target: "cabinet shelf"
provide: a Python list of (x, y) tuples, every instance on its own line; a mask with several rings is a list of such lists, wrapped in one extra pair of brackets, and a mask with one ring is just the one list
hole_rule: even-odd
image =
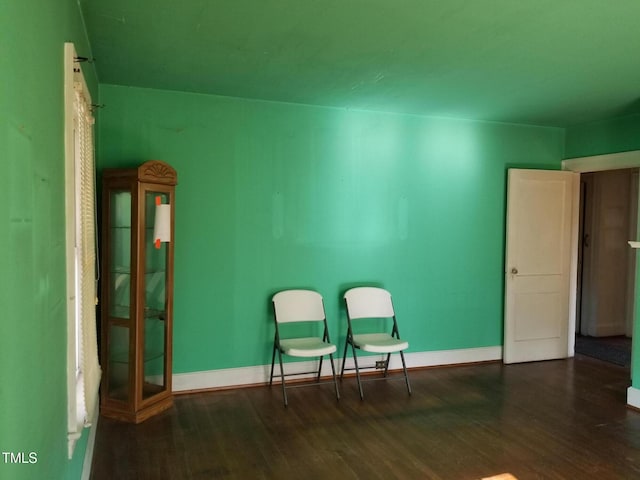
[(144, 315), (145, 319), (156, 319), (162, 321), (164, 321), (166, 317), (166, 312), (163, 310), (149, 308), (145, 308)]
[(114, 274), (125, 275), (131, 275), (131, 269), (130, 267), (122, 266), (118, 266), (110, 269), (110, 273)]
[[(127, 352), (119, 352), (113, 354), (109, 361), (110, 363), (117, 364), (129, 364), (129, 356)], [(155, 360), (162, 359), (165, 355), (164, 351), (153, 351), (151, 352), (146, 352), (143, 358), (143, 362), (147, 363)]]
[[(132, 273), (130, 267), (116, 267), (109, 270), (110, 274), (125, 275), (131, 275)], [(145, 275), (154, 275), (160, 273), (166, 273), (166, 269), (162, 268), (163, 269), (146, 269), (144, 272)]]
[[(115, 305), (111, 307), (109, 317), (114, 319), (125, 320), (129, 319), (130, 311), (130, 306), (124, 305)], [(156, 319), (162, 321), (166, 320), (166, 311), (161, 309), (145, 308), (143, 315), (145, 319)]]

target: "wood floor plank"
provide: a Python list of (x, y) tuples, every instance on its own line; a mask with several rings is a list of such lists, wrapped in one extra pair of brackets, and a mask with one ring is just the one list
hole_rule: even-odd
[(626, 407), (626, 390), (630, 383), (628, 369), (578, 355), (573, 359), (512, 365), (496, 363), (410, 371), (414, 395), (408, 396), (404, 383), (395, 381), (366, 383), (364, 402), (359, 399), (354, 378), (346, 378), (341, 384), (342, 399), (337, 403), (331, 384), (289, 390), (289, 406), (284, 409), (279, 385), (176, 396), (174, 408), (135, 426), (104, 418), (99, 420), (91, 479), (121, 479), (391, 479), (474, 480), (508, 473), (518, 480), (539, 479), (640, 479), (640, 413)]

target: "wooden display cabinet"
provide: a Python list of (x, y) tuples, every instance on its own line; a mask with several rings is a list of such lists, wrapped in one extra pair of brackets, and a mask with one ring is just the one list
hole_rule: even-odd
[[(101, 364), (103, 370), (101, 388), (101, 414), (107, 417), (138, 423), (172, 406), (172, 341), (173, 295), (174, 209), (174, 195), (178, 176), (172, 167), (162, 161), (148, 161), (137, 168), (123, 169), (104, 169), (103, 174), (102, 209), (101, 316)], [(154, 231), (157, 203), (169, 204), (169, 230), (168, 242), (155, 242)]]

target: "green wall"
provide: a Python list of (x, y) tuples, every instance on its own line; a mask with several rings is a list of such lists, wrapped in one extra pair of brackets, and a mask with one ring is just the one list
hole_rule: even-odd
[[(571, 158), (621, 152), (635, 150), (640, 150), (640, 115), (629, 115), (623, 117), (587, 124), (573, 126), (567, 129), (566, 138), (566, 158)], [(640, 341), (634, 341), (632, 348), (632, 384), (634, 388), (640, 388)], [(636, 305), (634, 325), (634, 339), (636, 337), (640, 323), (640, 276), (640, 262), (636, 263)], [(640, 238), (640, 220), (638, 226), (638, 234), (636, 238)]]
[(573, 126), (566, 129), (566, 145), (565, 158), (571, 158), (622, 152), (640, 149), (640, 114), (636, 114), (593, 123)]
[(340, 294), (349, 286), (364, 284), (382, 285), (393, 293), (402, 334), (410, 340), (412, 352), (502, 345), (504, 219), (506, 169), (510, 166), (557, 168), (563, 155), (564, 132), (560, 129), (343, 110), (106, 85), (100, 85), (100, 97), (105, 106), (101, 114), (98, 168), (134, 166), (147, 159), (164, 159), (178, 170), (176, 213), (174, 368), (175, 373), (269, 364), (273, 331), (269, 299), (276, 290), (287, 288), (313, 288), (323, 293), (333, 338), (342, 344), (346, 327)]
[[(76, 0), (5, 0), (0, 3), (0, 137), (0, 160), (3, 174), (0, 196), (0, 331), (0, 452), (36, 452), (36, 464), (7, 464), (0, 456), (0, 478), (23, 479), (56, 479), (79, 478), (83, 464), (87, 435), (81, 440), (71, 461), (67, 460), (66, 322), (64, 238), (63, 47), (64, 41), (74, 41), (79, 55), (91, 56)], [(89, 68), (89, 83), (96, 98), (98, 93), (95, 73)]]

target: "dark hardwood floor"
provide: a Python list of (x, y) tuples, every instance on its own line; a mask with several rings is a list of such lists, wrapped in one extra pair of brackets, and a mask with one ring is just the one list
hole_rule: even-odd
[(341, 383), (341, 400), (337, 403), (331, 386), (289, 389), (289, 407), (284, 409), (279, 385), (176, 396), (174, 408), (137, 426), (99, 418), (91, 479), (361, 479), (475, 479), (509, 472), (518, 479), (640, 479), (640, 413), (626, 407), (626, 389), (630, 385), (628, 369), (580, 355), (573, 359), (504, 366), (498, 363), (410, 371), (413, 395), (409, 397), (403, 381), (365, 383), (365, 401), (359, 399), (354, 377)]

